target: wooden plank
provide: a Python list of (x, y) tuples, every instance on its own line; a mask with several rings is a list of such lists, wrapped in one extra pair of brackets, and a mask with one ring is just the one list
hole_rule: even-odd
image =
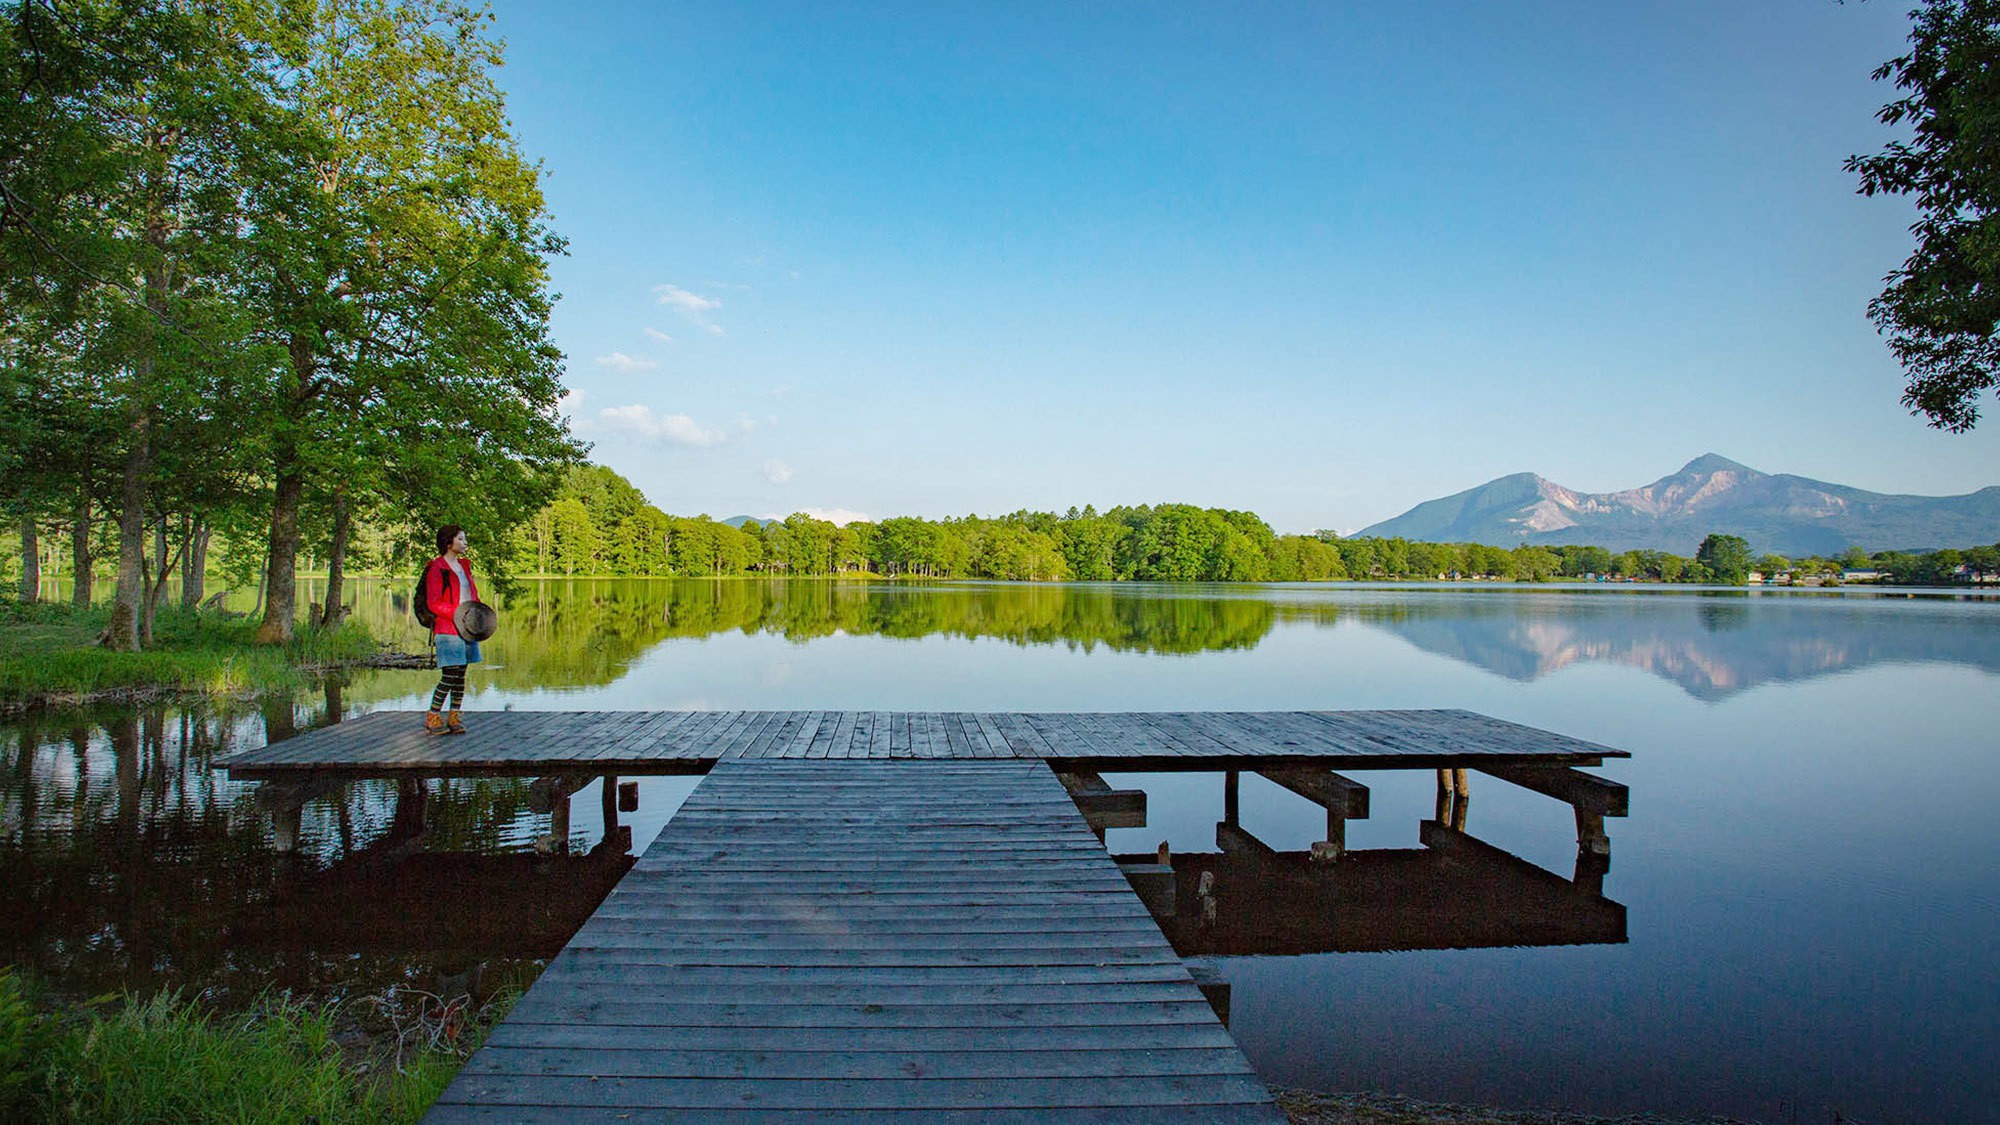
[(1253, 1075), (1239, 1073), (1148, 1077), (1071, 1077), (869, 1080), (755, 1081), (753, 1091), (740, 1081), (705, 1079), (596, 1079), (586, 1076), (503, 1075), (463, 1071), (440, 1100), (444, 1102), (690, 1110), (741, 1109), (748, 1102), (762, 1109), (922, 1109), (931, 1111), (1007, 1107), (1025, 1108), (1182, 1106), (1228, 1100), (1254, 1103), (1271, 1095)]
[(777, 1080), (1038, 1077), (1126, 1077), (1235, 1073), (1236, 1052), (1228, 1048), (1202, 1047), (1137, 1049), (1103, 1048), (1089, 1051), (1039, 1050), (996, 1051), (983, 1049), (850, 1052), (842, 1050), (718, 1050), (638, 1048), (502, 1047), (467, 1069), (474, 1073), (660, 1078), (739, 1078), (753, 1075)]
[(838, 1029), (780, 1029), (749, 1027), (604, 1027), (580, 1024), (536, 1024), (510, 1020), (491, 1031), (486, 1044), (502, 1049), (549, 1049), (582, 1048), (649, 1050), (767, 1050), (801, 1052), (899, 1053), (909, 1051), (1026, 1050), (1035, 1048), (1066, 1051), (1147, 1049), (1170, 1050), (1231, 1047), (1234, 1043), (1225, 1029), (1211, 1019), (1198, 1022), (1134, 1027), (1120, 1024), (1088, 1025), (1066, 1028), (936, 1028), (917, 1034), (901, 1028)]
[[(961, 1114), (1016, 1110), (1036, 1121), (1201, 1111), (1200, 1119), (1277, 1120), (1268, 1095), (1052, 774), (1037, 762), (912, 760), (972, 750), (975, 730), (956, 714), (857, 715), (846, 750), (867, 760), (722, 759), (646, 853), (453, 1082), (431, 1115), (445, 1121), (454, 1107), (534, 1114), (737, 1112)], [(1063, 736), (1051, 726), (1038, 742), (1023, 720), (1001, 738), (1008, 752), (1047, 756)], [(737, 753), (800, 745), (801, 735), (782, 726), (759, 742), (730, 744)]]
[(1464, 711), (1016, 713), (860, 712), (471, 712), (469, 734), (442, 740), (422, 733), (421, 713), (381, 711), (230, 756), (216, 764), (243, 777), (289, 775), (302, 771), (463, 773), (556, 771), (572, 764), (600, 773), (650, 763), (689, 762), (691, 773), (721, 758), (966, 761), (1009, 759), (1060, 760), (1096, 769), (1131, 760), (1137, 768), (1247, 769), (1296, 767), (1318, 761), (1345, 762), (1344, 768), (1406, 768), (1598, 764), (1622, 751)]
[(518, 1105), (485, 1106), (439, 1103), (424, 1119), (442, 1125), (491, 1125), (502, 1121), (511, 1125), (568, 1125), (573, 1122), (603, 1122), (607, 1125), (629, 1125), (637, 1116), (656, 1121), (662, 1114), (680, 1118), (696, 1113), (703, 1125), (821, 1125), (825, 1123), (928, 1123), (946, 1120), (961, 1125), (1133, 1125), (1233, 1125), (1237, 1123), (1282, 1124), (1286, 1119), (1273, 1108), (1265, 1105), (1191, 1103), (1175, 1106), (1048, 1107), (972, 1109), (954, 1108), (945, 1116), (936, 1108), (910, 1109), (719, 1109), (638, 1111), (617, 1107), (534, 1106)]

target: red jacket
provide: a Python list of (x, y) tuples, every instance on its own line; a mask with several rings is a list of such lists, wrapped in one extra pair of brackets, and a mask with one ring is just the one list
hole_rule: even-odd
[(470, 561), (461, 557), (458, 561), (466, 575), (467, 583), (471, 588), (469, 593), (459, 591), (457, 577), (443, 557), (439, 556), (428, 563), (423, 578), (424, 595), (429, 607), (436, 617), (434, 632), (443, 635), (457, 635), (454, 618), (455, 610), (462, 601), (479, 601), (479, 596)]

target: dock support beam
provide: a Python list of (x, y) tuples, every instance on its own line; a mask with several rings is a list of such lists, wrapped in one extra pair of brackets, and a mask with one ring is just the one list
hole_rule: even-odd
[(1121, 790), (1113, 789), (1095, 772), (1057, 772), (1058, 778), (1100, 841), (1104, 841), (1107, 828), (1145, 827), (1147, 820), (1147, 800), (1145, 792), (1137, 789)]
[(1629, 808), (1629, 789), (1624, 785), (1580, 770), (1559, 766), (1491, 765), (1480, 767), (1482, 772), (1572, 805), (1577, 829), (1578, 850), (1576, 883), (1601, 891), (1603, 875), (1609, 870), (1610, 842), (1603, 824), (1606, 817), (1627, 817)]
[(1368, 787), (1334, 772), (1314, 767), (1258, 770), (1266, 779), (1323, 807), (1327, 815), (1326, 839), (1312, 847), (1312, 858), (1318, 862), (1330, 862), (1346, 852), (1345, 825), (1348, 819), (1366, 819), (1370, 814)]

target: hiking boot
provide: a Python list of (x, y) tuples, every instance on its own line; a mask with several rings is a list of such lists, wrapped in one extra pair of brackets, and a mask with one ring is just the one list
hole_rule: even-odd
[(424, 724), (427, 735), (441, 735), (447, 733), (444, 716), (438, 710), (428, 710), (425, 715)]
[(449, 711), (445, 733), (452, 734), (460, 734), (465, 733), (467, 729), (461, 720), (461, 712), (456, 709)]

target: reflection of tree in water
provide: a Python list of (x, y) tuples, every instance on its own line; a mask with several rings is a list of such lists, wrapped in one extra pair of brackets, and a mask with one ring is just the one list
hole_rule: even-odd
[(0, 963), (21, 967), (69, 996), (179, 988), (220, 1005), (246, 1004), (270, 986), (326, 997), (373, 992), (394, 983), (419, 983), (493, 959), (476, 950), (422, 949), (405, 954), (241, 945), (232, 936), (274, 902), (354, 857), (400, 848), (486, 854), (521, 851), (539, 828), (526, 814), (525, 780), (458, 781), (428, 797), (429, 829), (416, 839), (408, 786), (378, 779), (316, 790), (305, 803), (298, 851), (287, 854), (274, 848), (270, 813), (252, 785), (229, 782), (209, 763), (290, 727), (297, 716), (288, 703), (247, 712), (204, 709), (106, 710), (0, 728)]
[[(523, 690), (588, 686), (614, 682), (645, 651), (664, 640), (705, 638), (728, 633), (769, 634), (800, 643), (838, 634), (914, 638), (940, 636), (995, 639), (1021, 645), (1055, 644), (1151, 653), (1194, 653), (1255, 647), (1277, 620), (1272, 604), (1256, 598), (1190, 595), (1160, 598), (1156, 592), (1107, 587), (1012, 584), (898, 585), (848, 582), (728, 580), (556, 580), (528, 583), (502, 606), (503, 635), (489, 646), (495, 666), (482, 675), (500, 689)], [(420, 677), (413, 673), (393, 690), (408, 690)]]
[(1705, 598), (1699, 604), (1698, 610), (1702, 626), (1706, 631), (1713, 633), (1743, 628), (1750, 623), (1749, 607), (1741, 602), (1726, 602)]

